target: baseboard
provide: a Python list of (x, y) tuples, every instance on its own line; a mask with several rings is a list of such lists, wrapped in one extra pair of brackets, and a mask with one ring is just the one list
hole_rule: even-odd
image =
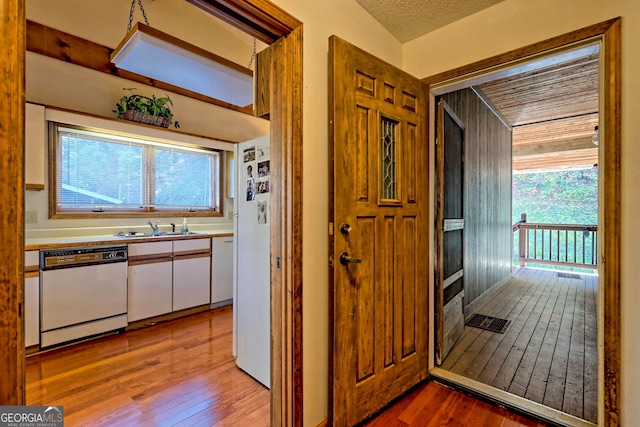
[(125, 329), (127, 331), (138, 329), (145, 327), (154, 325), (158, 323), (173, 320), (202, 312), (210, 310), (210, 304), (206, 304), (198, 306), (173, 312), (149, 318), (136, 321), (129, 323)]
[(487, 301), (494, 294), (499, 290), (512, 278), (512, 274), (510, 273), (501, 280), (497, 282), (493, 285), (481, 295), (464, 308), (465, 322), (467, 322)]
[(220, 301), (213, 303), (211, 303), (210, 308), (213, 309), (218, 308), (223, 306), (232, 305), (233, 301), (233, 299), (229, 299), (227, 300)]
[(327, 427), (328, 425), (328, 418), (325, 419), (316, 426), (318, 427)]
[(448, 371), (441, 368), (435, 367), (429, 372), (430, 379), (441, 384), (474, 397), (510, 411), (533, 419), (542, 424), (555, 427), (596, 427), (596, 425), (579, 418), (504, 391), (454, 373)]

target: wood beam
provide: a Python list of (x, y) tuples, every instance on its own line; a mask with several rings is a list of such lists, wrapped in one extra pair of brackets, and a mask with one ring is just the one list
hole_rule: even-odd
[(251, 115), (253, 114), (253, 106), (238, 106), (167, 83), (117, 68), (110, 60), (113, 49), (41, 24), (31, 21), (27, 21), (27, 30), (26, 49), (31, 52), (77, 65), (132, 81), (147, 85), (221, 107)]
[(569, 152), (575, 150), (588, 150), (595, 149), (597, 154), (597, 146), (594, 145), (590, 137), (585, 137), (583, 138), (577, 138), (560, 141), (552, 141), (545, 143), (514, 144), (512, 154), (514, 158), (517, 157), (548, 154), (564, 152)]
[(5, 103), (5, 108), (0, 109), (0, 189), (0, 228), (4, 230), (0, 252), (2, 263), (0, 270), (0, 334), (2, 341), (0, 348), (0, 365), (3, 373), (0, 377), (0, 405), (22, 405), (26, 404), (25, 393), (25, 365), (23, 315), (24, 223), (24, 155), (25, 141), (24, 137), (25, 97), (25, 2), (17, 0), (0, 0), (0, 13), (2, 20), (0, 25), (3, 48), (0, 54), (0, 67), (3, 77), (0, 81), (0, 92)]

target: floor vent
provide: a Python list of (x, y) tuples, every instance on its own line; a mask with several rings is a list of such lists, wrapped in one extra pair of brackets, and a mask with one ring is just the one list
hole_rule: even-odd
[(577, 274), (567, 273), (562, 273), (558, 272), (557, 275), (557, 277), (563, 278), (576, 279), (582, 279), (582, 277), (581, 276)]
[(510, 320), (500, 318), (492, 317), (485, 315), (480, 314), (476, 314), (466, 322), (466, 325), (494, 332), (500, 333), (504, 333), (511, 322)]

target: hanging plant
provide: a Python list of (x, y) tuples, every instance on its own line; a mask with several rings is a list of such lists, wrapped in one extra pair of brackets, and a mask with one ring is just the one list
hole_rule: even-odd
[[(137, 88), (124, 88), (124, 90), (131, 92), (131, 95), (124, 95), (116, 105), (116, 109), (112, 111), (117, 114), (117, 118), (168, 128), (172, 121), (173, 115), (169, 107), (173, 108), (172, 101), (168, 95), (158, 98), (154, 95), (150, 98), (133, 92)], [(179, 124), (176, 120), (174, 126), (179, 129)]]

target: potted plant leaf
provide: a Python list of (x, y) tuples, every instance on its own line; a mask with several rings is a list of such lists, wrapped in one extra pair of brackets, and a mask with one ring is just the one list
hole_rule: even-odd
[[(173, 115), (169, 107), (173, 107), (172, 101), (168, 95), (164, 97), (157, 97), (153, 94), (151, 98), (134, 93), (135, 88), (125, 88), (123, 89), (132, 93), (129, 95), (124, 95), (116, 105), (116, 110), (112, 111), (117, 114), (117, 118), (168, 128), (172, 121)], [(180, 127), (177, 121), (173, 124), (176, 128)]]

